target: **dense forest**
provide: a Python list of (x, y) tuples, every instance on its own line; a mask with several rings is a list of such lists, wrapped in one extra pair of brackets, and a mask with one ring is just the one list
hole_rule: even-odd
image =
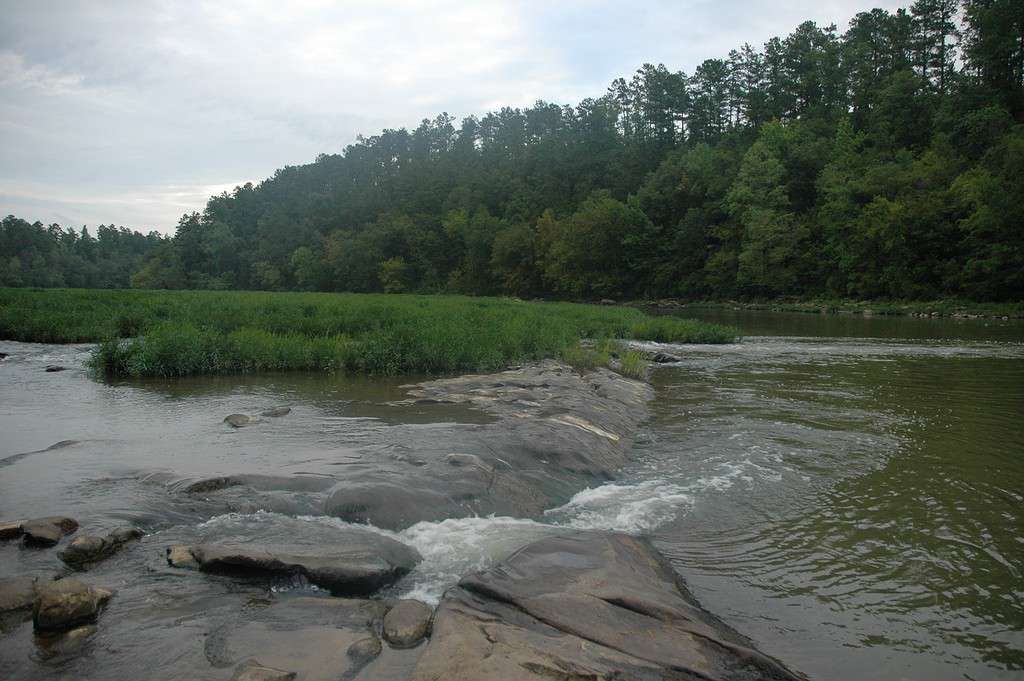
[[(629, 79), (616, 79), (604, 95), (569, 107), (540, 101), (526, 109), (508, 108), (459, 121), (445, 113), (410, 130), (389, 129), (305, 165), (280, 169), (270, 179), (210, 198), (204, 211), (183, 216), (171, 241), (142, 237), (150, 253), (130, 279), (136, 287), (449, 292), (573, 298), (838, 296), (851, 298), (1016, 300), (1024, 298), (1024, 4), (1017, 0), (918, 0), (907, 10), (862, 12), (843, 30), (806, 21), (784, 38), (772, 38), (759, 49), (746, 45), (700, 64), (691, 75), (646, 63)], [(90, 248), (50, 229), (56, 270), (66, 265), (84, 273), (61, 277), (68, 286), (100, 276), (62, 256)], [(39, 277), (22, 276), (20, 283), (39, 285)], [(143, 242), (117, 231), (126, 244)]]
[(0, 287), (22, 287), (128, 288), (131, 276), (141, 268), (147, 256), (154, 252), (157, 247), (170, 241), (155, 231), (146, 235), (120, 227), (100, 225), (94, 238), (85, 227), (78, 231), (54, 224), (46, 226), (38, 222), (31, 224), (12, 215), (0, 221)]

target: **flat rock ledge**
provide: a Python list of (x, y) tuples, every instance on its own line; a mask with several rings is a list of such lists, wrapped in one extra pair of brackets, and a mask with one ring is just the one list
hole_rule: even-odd
[(324, 528), (323, 532), (316, 534), (312, 541), (300, 544), (281, 538), (279, 532), (263, 543), (257, 538), (251, 541), (224, 541), (172, 546), (167, 549), (167, 561), (173, 567), (197, 569), (209, 573), (271, 576), (299, 575), (336, 596), (354, 597), (370, 595), (392, 584), (410, 572), (422, 558), (415, 550), (397, 541), (368, 530)]
[(507, 681), (553, 679), (698, 679), (716, 681), (797, 681), (805, 678), (753, 648), (750, 642), (699, 606), (663, 559), (646, 541), (621, 534), (580, 533), (574, 535), (548, 538), (527, 546), (490, 570), (467, 577), (445, 594), (434, 617), (432, 635), (411, 678), (420, 681)]

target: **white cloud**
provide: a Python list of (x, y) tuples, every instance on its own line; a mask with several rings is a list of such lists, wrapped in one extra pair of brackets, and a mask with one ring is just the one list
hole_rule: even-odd
[(319, 152), (340, 150), (360, 133), (371, 135), (386, 127), (411, 126), (444, 110), (461, 117), (506, 105), (525, 106), (540, 98), (565, 104), (602, 93), (609, 81), (650, 60), (690, 71), (703, 58), (723, 55), (731, 48), (791, 30), (803, 18), (845, 23), (858, 7), (848, 0), (790, 3), (652, 2), (642, 8), (601, 0), (460, 2), (415, 0), (381, 3), (324, 0), (221, 2), (189, 1), (155, 4), (133, 2), (59, 3), (6, 3), (0, 21), (0, 149), (0, 213), (14, 212), (30, 220), (66, 220), (71, 224), (107, 222), (171, 231), (183, 212), (202, 208), (208, 189), (238, 178), (258, 181), (283, 165), (308, 162)]

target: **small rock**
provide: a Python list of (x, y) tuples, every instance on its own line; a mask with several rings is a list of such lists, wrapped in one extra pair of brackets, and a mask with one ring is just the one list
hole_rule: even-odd
[(434, 610), (421, 601), (407, 599), (400, 601), (388, 611), (383, 620), (383, 637), (393, 646), (399, 648), (413, 647), (427, 635)]
[(174, 545), (166, 548), (166, 556), (168, 564), (173, 567), (182, 568), (197, 569), (200, 565), (193, 555), (189, 547), (184, 545)]
[(239, 665), (230, 681), (291, 681), (297, 677), (296, 673), (264, 666), (256, 660), (249, 660)]
[(26, 545), (51, 546), (58, 544), (62, 536), (75, 532), (79, 525), (74, 519), (65, 517), (45, 517), (22, 522), (21, 528)]
[(373, 635), (356, 641), (347, 650), (347, 656), (355, 662), (364, 664), (377, 657), (382, 652), (382, 645), (380, 640), (377, 636)]
[(283, 417), (291, 412), (291, 407), (277, 407), (270, 409), (261, 412), (261, 416), (266, 417)]
[(71, 567), (78, 569), (83, 569), (89, 565), (100, 561), (116, 553), (123, 545), (129, 541), (140, 538), (143, 534), (141, 530), (131, 527), (123, 527), (114, 530), (105, 537), (87, 535), (76, 537), (63, 551), (58, 554), (60, 559)]
[(223, 422), (228, 424), (233, 427), (237, 428), (252, 424), (257, 420), (250, 416), (243, 414), (232, 414), (224, 418)]
[(602, 299), (598, 302), (602, 305), (615, 305), (616, 301), (612, 299), (610, 299), (604, 298), (606, 299)]
[(679, 357), (667, 353), (661, 352), (657, 352), (650, 357), (651, 361), (658, 363), (669, 363), (681, 361)]
[(96, 588), (72, 578), (65, 578), (37, 587), (37, 598), (33, 613), (33, 621), (36, 631), (57, 631), (70, 629), (80, 625), (93, 622), (104, 604), (112, 597), (112, 592), (105, 589)]
[(44, 370), (51, 373), (64, 371), (68, 368), (60, 365), (47, 365)]
[(37, 635), (35, 641), (42, 657), (47, 659), (59, 656), (76, 655), (88, 641), (97, 631), (97, 627), (93, 625), (85, 625), (77, 627), (66, 632), (48, 632)]
[(0, 360), (2, 360), (6, 359), (9, 355), (8, 353), (0, 352)]
[(16, 521), (14, 522), (6, 522), (0, 523), (0, 540), (9, 540), (18, 538), (22, 536), (21, 521)]
[(449, 465), (457, 467), (476, 467), (489, 471), (490, 467), (478, 456), (472, 454), (458, 453), (452, 453), (447, 455), (445, 460)]

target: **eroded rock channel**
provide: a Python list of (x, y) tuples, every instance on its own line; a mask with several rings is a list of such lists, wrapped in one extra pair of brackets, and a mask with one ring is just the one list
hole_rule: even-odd
[[(441, 379), (407, 386), (398, 406), (454, 405), (485, 416), (470, 422), (432, 423), (395, 432), (389, 440), (346, 449), (333, 470), (268, 472), (222, 471), (213, 476), (144, 471), (125, 482), (169, 519), (145, 534), (127, 527), (104, 534), (79, 517), (88, 534), (68, 539), (70, 523), (14, 521), (4, 535), (6, 545), (28, 538), (18, 549), (23, 572), (0, 583), (3, 635), (0, 641), (0, 677), (14, 679), (73, 677), (83, 679), (467, 679), (801, 679), (702, 608), (649, 542), (625, 534), (543, 526), (544, 511), (566, 504), (578, 491), (610, 481), (626, 460), (653, 393), (647, 385), (603, 369), (580, 374), (554, 361), (493, 374)], [(526, 528), (523, 545), (495, 564), (458, 575), (439, 599), (425, 598), (408, 587), (426, 556), (406, 540), (427, 524), (503, 516)], [(236, 412), (223, 428), (251, 434), (268, 420), (288, 420), (290, 410), (279, 407), (254, 417)]]

